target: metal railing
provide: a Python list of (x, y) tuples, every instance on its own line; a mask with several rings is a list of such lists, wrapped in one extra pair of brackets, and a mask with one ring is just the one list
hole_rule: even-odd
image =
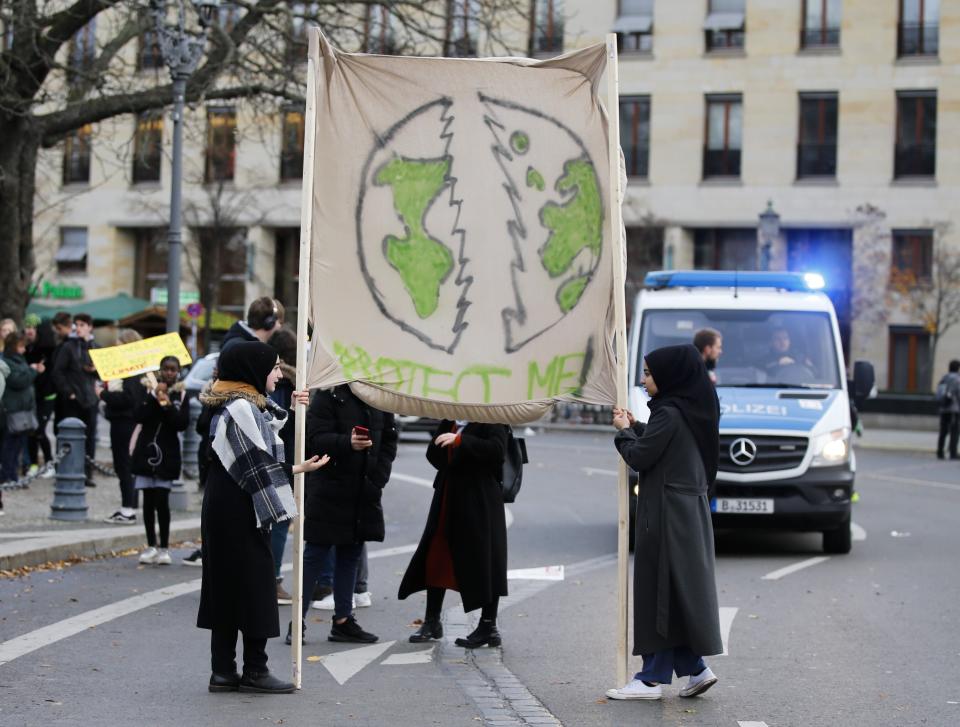
[(800, 32), (800, 46), (805, 49), (818, 48), (831, 48), (840, 46), (840, 27), (815, 27), (813, 28), (803, 28)]
[(745, 42), (745, 31), (741, 30), (706, 30), (706, 45), (707, 51), (715, 51), (737, 49), (743, 49)]
[(898, 56), (937, 55), (939, 48), (939, 25), (935, 23), (900, 23), (898, 27)]
[(741, 166), (741, 151), (737, 149), (723, 149), (717, 150), (704, 147), (703, 166), (703, 178), (716, 177), (739, 177)]

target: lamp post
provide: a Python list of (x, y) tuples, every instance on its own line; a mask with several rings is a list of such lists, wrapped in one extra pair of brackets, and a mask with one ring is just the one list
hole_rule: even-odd
[(759, 214), (758, 235), (760, 239), (760, 266), (761, 270), (766, 271), (770, 269), (773, 242), (779, 237), (780, 229), (780, 216), (773, 209), (772, 201), (768, 200), (766, 209)]
[(180, 332), (179, 306), (180, 294), (182, 240), (182, 157), (183, 113), (187, 81), (199, 64), (206, 42), (206, 33), (219, 5), (219, 0), (192, 0), (202, 30), (199, 34), (186, 30), (186, 10), (185, 0), (175, 0), (178, 21), (174, 27), (167, 24), (167, 8), (165, 0), (150, 0), (150, 11), (164, 63), (170, 72), (173, 88), (173, 137), (170, 216), (168, 232), (168, 270), (166, 332)]

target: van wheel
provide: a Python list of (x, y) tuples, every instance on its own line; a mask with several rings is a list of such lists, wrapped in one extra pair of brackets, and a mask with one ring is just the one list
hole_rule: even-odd
[(823, 549), (825, 553), (832, 554), (846, 554), (850, 552), (852, 545), (851, 521), (849, 515), (843, 522), (841, 526), (833, 530), (823, 531)]

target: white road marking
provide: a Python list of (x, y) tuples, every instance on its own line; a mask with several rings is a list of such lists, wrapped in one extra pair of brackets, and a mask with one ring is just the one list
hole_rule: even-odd
[(857, 541), (865, 541), (867, 537), (867, 534), (864, 528), (855, 522), (851, 522), (852, 540), (856, 542)]
[(388, 641), (329, 654), (323, 657), (321, 663), (340, 685), (344, 684), (366, 666), (379, 658), (396, 642)]
[(762, 580), (777, 580), (803, 569), (825, 562), (829, 560), (829, 556), (819, 556), (807, 559), (779, 569), (762, 576)]
[(507, 574), (507, 578), (511, 580), (531, 580), (564, 581), (564, 565), (560, 565), (540, 567), (536, 568), (516, 569), (508, 570)]
[(582, 467), (580, 470), (589, 476), (596, 475), (613, 476), (615, 477), (619, 475), (619, 471), (613, 470), (589, 467)]
[(722, 640), (723, 647), (723, 651), (721, 655), (728, 655), (729, 651), (729, 639), (730, 633), (734, 619), (739, 609), (736, 607), (719, 607), (719, 617)]
[(390, 479), (393, 480), (398, 480), (426, 487), (433, 488), (433, 481), (425, 478), (393, 472)]
[(432, 662), (435, 648), (433, 646), (428, 649), (412, 652), (391, 655), (380, 664), (384, 665), (406, 665), (426, 663)]
[(418, 544), (409, 544), (407, 545), (380, 549), (368, 552), (368, 559), (381, 558), (415, 552)]
[(960, 485), (936, 481), (920, 479), (899, 477), (883, 475), (871, 473), (862, 473), (866, 477), (901, 484), (909, 484), (949, 490), (960, 491)]
[(768, 727), (766, 722), (760, 721), (738, 721), (738, 727)]

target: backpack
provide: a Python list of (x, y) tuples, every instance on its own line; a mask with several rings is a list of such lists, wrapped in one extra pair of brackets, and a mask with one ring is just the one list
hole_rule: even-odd
[(522, 485), (523, 465), (529, 461), (525, 444), (525, 440), (514, 436), (512, 428), (508, 427), (508, 434), (506, 452), (500, 479), (504, 503), (513, 503)]

